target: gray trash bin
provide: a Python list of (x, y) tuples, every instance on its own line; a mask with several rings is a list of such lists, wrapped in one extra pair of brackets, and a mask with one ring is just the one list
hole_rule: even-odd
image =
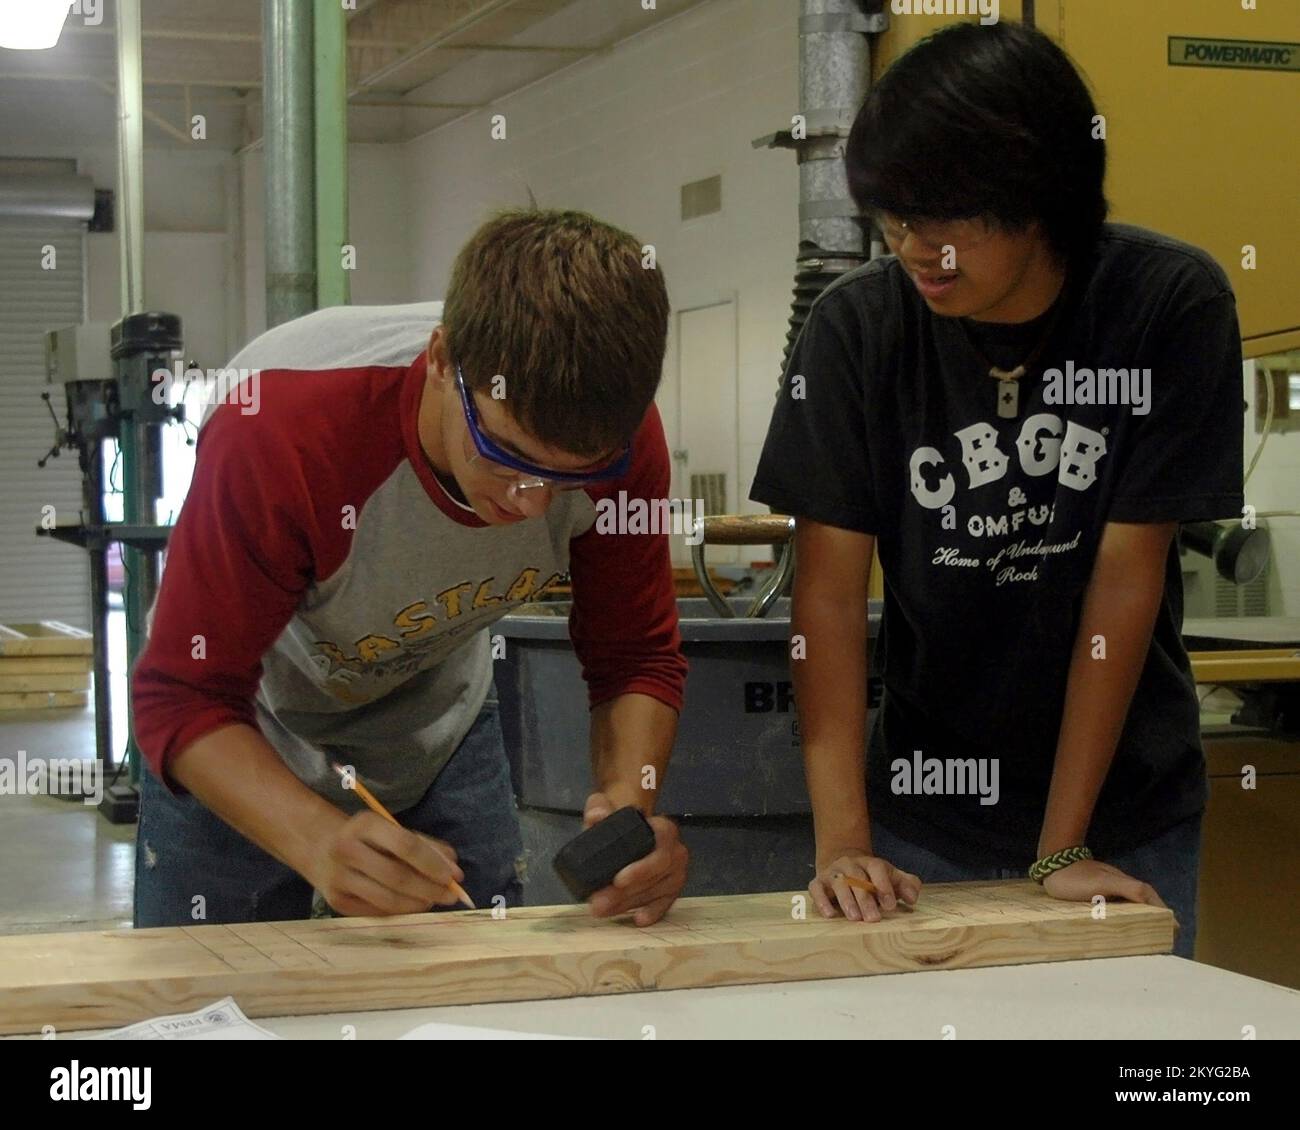
[[(678, 736), (657, 811), (677, 818), (692, 858), (685, 895), (704, 895), (804, 888), (812, 876), (813, 838), (789, 668), (789, 601), (778, 599), (765, 619), (743, 619), (748, 600), (731, 601), (738, 618), (720, 618), (703, 598), (679, 599), (684, 651), (690, 666)], [(573, 901), (552, 871), (551, 859), (562, 844), (581, 830), (581, 808), (591, 789), (587, 692), (567, 633), (567, 601), (542, 605), (550, 614), (510, 615), (493, 627), (505, 642), (504, 656), (495, 662), (495, 680), (529, 865), (524, 897), (531, 906)], [(871, 602), (872, 639), (880, 610)]]

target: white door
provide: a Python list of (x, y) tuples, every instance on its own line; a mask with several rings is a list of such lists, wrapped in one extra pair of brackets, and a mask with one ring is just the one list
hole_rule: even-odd
[[(679, 497), (696, 500), (705, 500), (704, 513), (735, 513), (738, 507), (738, 395), (736, 302), (729, 300), (677, 312), (678, 374), (678, 446), (674, 453), (674, 489)], [(707, 559), (713, 564), (734, 563), (740, 559), (738, 547), (710, 548)], [(679, 564), (689, 563), (689, 548), (674, 538), (674, 561)]]

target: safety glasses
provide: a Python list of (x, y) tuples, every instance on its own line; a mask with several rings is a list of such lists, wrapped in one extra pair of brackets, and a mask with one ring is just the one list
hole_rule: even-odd
[(996, 229), (990, 221), (979, 217), (945, 221), (917, 220), (910, 221), (878, 211), (872, 216), (890, 248), (897, 251), (910, 236), (928, 250), (939, 252), (950, 246), (957, 254), (977, 248), (994, 234)]
[(615, 460), (603, 467), (591, 472), (573, 472), (561, 471), (531, 463), (518, 457), (497, 444), (481, 430), (475, 405), (465, 382), (461, 366), (456, 364), (456, 382), (473, 446), (479, 457), (489, 463), (499, 465), (504, 470), (491, 472), (503, 477), (526, 475), (551, 483), (577, 486), (620, 478), (626, 474), (631, 462), (631, 444), (627, 445)]

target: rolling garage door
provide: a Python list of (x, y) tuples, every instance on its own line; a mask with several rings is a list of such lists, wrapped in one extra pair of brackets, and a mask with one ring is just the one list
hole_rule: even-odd
[[(83, 224), (63, 219), (0, 220), (0, 623), (54, 618), (85, 629), (90, 627), (88, 562), (82, 550), (34, 534), (45, 505), (54, 505), (59, 522), (76, 520), (81, 504), (80, 474), (75, 452), (67, 451), (40, 470), (36, 464), (54, 442), (54, 426), (40, 393), (50, 390), (56, 413), (64, 415), (62, 387), (46, 386), (43, 333), (48, 329), (80, 323), (83, 316)], [(44, 269), (51, 262), (46, 248), (53, 248), (54, 269)]]

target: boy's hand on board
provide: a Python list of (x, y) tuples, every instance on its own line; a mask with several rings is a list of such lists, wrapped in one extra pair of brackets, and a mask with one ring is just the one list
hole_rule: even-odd
[[(655, 836), (655, 846), (649, 854), (619, 871), (612, 884), (594, 893), (587, 902), (594, 917), (603, 918), (632, 912), (635, 926), (648, 926), (661, 919), (677, 898), (685, 882), (689, 853), (680, 839), (676, 823), (664, 817), (646, 816)], [(606, 793), (598, 792), (591, 795), (584, 806), (583, 823), (586, 830), (623, 806)]]
[[(841, 913), (851, 921), (880, 922), (883, 913), (895, 910), (900, 902), (912, 907), (918, 899), (922, 883), (918, 876), (898, 869), (882, 858), (858, 847), (832, 851), (830, 861), (820, 867), (808, 888), (816, 906), (823, 916), (829, 918)], [(843, 876), (849, 876), (870, 882), (877, 889), (875, 894), (850, 885)]]
[(1049, 894), (1061, 900), (1090, 902), (1097, 894), (1107, 898), (1117, 898), (1164, 908), (1165, 904), (1152, 886), (1123, 872), (1114, 866), (1093, 859), (1078, 861), (1047, 876), (1042, 885)]
[(336, 912), (350, 916), (384, 916), (425, 912), (435, 905), (452, 905), (459, 900), (448, 883), (464, 881), (464, 873), (456, 862), (457, 853), (450, 844), (392, 824), (370, 810), (355, 813), (330, 833), (319, 854), (320, 864), (316, 874), (306, 876)]

